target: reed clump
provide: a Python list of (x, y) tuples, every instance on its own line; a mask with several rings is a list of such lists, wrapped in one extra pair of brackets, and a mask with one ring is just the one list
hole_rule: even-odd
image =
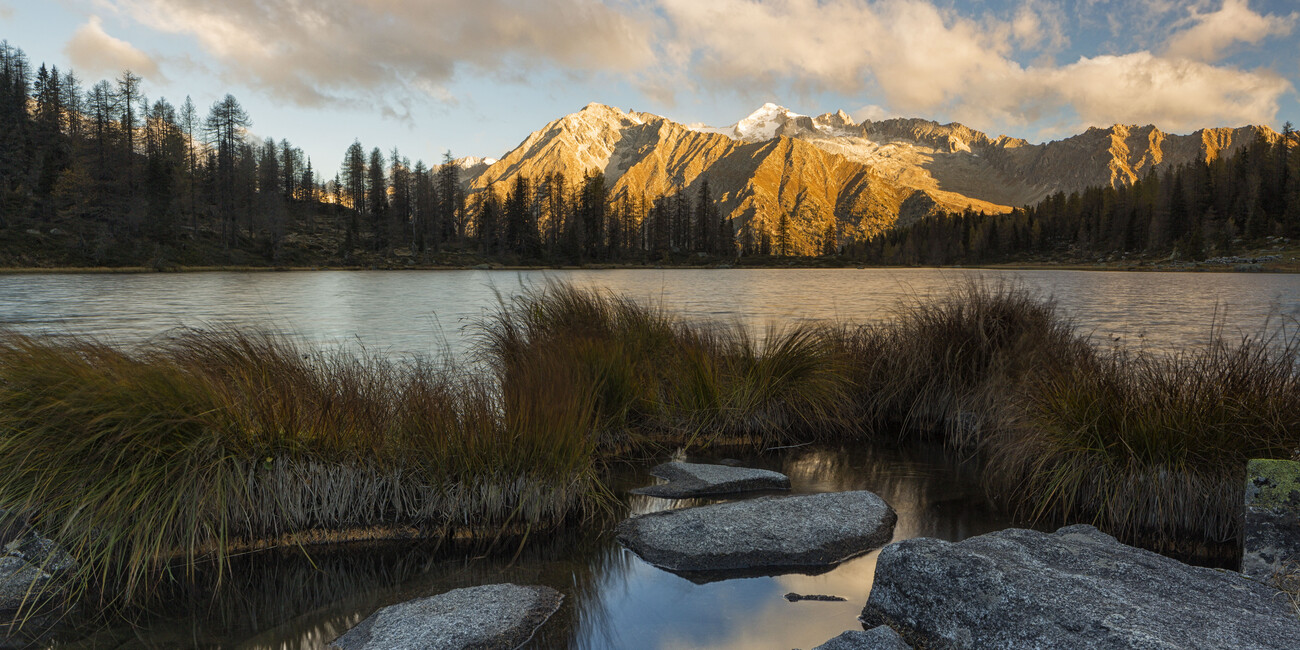
[(986, 430), (998, 424), (1008, 394), (1047, 369), (1091, 365), (1094, 352), (1087, 340), (1077, 334), (1071, 322), (1060, 314), (1054, 301), (1040, 297), (1022, 285), (1003, 283), (992, 285), (973, 280), (957, 285), (944, 295), (914, 298), (898, 306), (891, 321), (884, 325), (842, 326), (830, 331), (836, 346), (846, 358), (861, 423), (872, 429), (941, 440), (961, 450), (977, 449)]
[(481, 324), (482, 354), (508, 392), (524, 377), (539, 374), (574, 378), (574, 389), (594, 394), (596, 438), (607, 448), (658, 441), (701, 442), (738, 436), (762, 440), (819, 437), (842, 428), (850, 380), (836, 354), (836, 346), (821, 327), (809, 325), (767, 329), (759, 338), (737, 324), (687, 322), (661, 308), (603, 291), (552, 283), (523, 291)]
[(1246, 336), (1234, 341), (1217, 334), (1209, 344), (1175, 352), (1155, 352), (1118, 349), (1099, 355), (1093, 363), (1057, 368), (1039, 375), (1008, 398), (1019, 400), (1013, 417), (985, 442), (989, 483), (1009, 502), (1036, 516), (1087, 521), (1123, 538), (1153, 540), (1158, 544), (1190, 539), (1229, 541), (1239, 535), (1245, 464), (1250, 458), (1287, 458), (1300, 444), (1300, 339), (1279, 334)]
[(97, 589), (106, 605), (144, 597), (165, 575), (189, 574), (199, 562), (224, 567), (233, 548), (306, 531), (381, 526), (414, 528), (429, 534), (457, 528), (552, 525), (590, 505), (595, 471), (587, 417), (590, 402), (579, 392), (530, 396), (526, 408), (517, 401), (504, 411), (496, 386), (444, 364), (391, 362), (374, 356), (309, 350), (282, 336), (221, 329), (186, 331), (155, 345), (134, 351), (83, 338), (38, 339), (9, 333), (0, 337), (0, 509), (27, 515), (37, 529), (66, 548), (80, 563), (72, 582), (78, 591)]

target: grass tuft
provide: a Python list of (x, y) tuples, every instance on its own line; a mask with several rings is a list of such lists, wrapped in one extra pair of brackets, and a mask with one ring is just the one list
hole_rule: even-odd
[(737, 324), (689, 323), (652, 304), (648, 305), (602, 291), (561, 284), (550, 284), (528, 290), (512, 299), (480, 325), (483, 356), (508, 391), (524, 377), (538, 375), (564, 377), (575, 389), (595, 395), (593, 426), (602, 448), (659, 441), (698, 443), (734, 436), (768, 440), (805, 435), (822, 435), (840, 424), (849, 382), (823, 329), (812, 325), (769, 330), (759, 339)]
[(9, 333), (0, 338), (0, 508), (29, 515), (33, 526), (68, 549), (79, 562), (75, 591), (97, 590), (103, 604), (128, 603), (148, 594), (166, 576), (189, 577), (200, 562), (224, 567), (232, 549), (310, 531), (380, 526), (417, 528), (429, 534), (464, 527), (492, 530), (510, 525), (552, 525), (588, 505), (595, 473), (584, 394), (572, 390), (549, 395), (533, 389), (529, 401), (502, 399), (495, 386), (447, 366), (422, 362), (399, 364), (374, 357), (306, 350), (286, 337), (229, 330), (194, 331), (137, 352), (115, 348), (90, 339), (37, 339)]
[(1038, 516), (1093, 523), (1123, 538), (1171, 541), (1190, 538), (1229, 542), (1239, 534), (1244, 470), (1249, 458), (1286, 458), (1300, 443), (1300, 339), (1250, 335), (1234, 342), (1217, 335), (1210, 344), (1172, 353), (1113, 350), (1092, 363), (1058, 367), (1022, 387), (1016, 394), (1018, 415), (987, 442), (989, 480), (1008, 501)]

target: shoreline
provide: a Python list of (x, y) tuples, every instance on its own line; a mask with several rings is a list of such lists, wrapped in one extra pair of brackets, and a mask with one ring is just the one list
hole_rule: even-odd
[(1144, 273), (1149, 272), (1300, 274), (1300, 262), (1261, 265), (1243, 270), (1229, 265), (1181, 264), (1041, 263), (1024, 263), (1008, 262), (995, 264), (938, 266), (860, 265), (851, 263), (731, 264), (720, 263), (699, 265), (598, 264), (580, 265), (525, 265), (483, 264), (462, 266), (440, 265), (381, 266), (367, 265), (311, 266), (249, 266), (243, 265), (178, 267), (161, 269), (144, 266), (101, 267), (0, 267), (0, 275), (77, 274), (128, 274), (285, 272), (290, 273), (333, 271), (513, 271), (638, 270), (798, 270), (809, 269), (902, 270), (908, 269), (1022, 271), (1039, 271), (1046, 270)]

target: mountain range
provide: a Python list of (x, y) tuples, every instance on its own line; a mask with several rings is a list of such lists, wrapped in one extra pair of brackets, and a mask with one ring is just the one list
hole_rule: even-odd
[(770, 103), (728, 127), (680, 124), (665, 117), (594, 103), (545, 125), (500, 159), (462, 159), (463, 178), (471, 192), (504, 187), (519, 173), (537, 180), (559, 172), (572, 184), (588, 174), (604, 173), (611, 200), (640, 195), (649, 198), (696, 191), (705, 179), (722, 214), (761, 233), (772, 232), (782, 214), (787, 215), (796, 252), (816, 252), (833, 218), (842, 239), (868, 237), (899, 224), (944, 211), (1006, 212), (1063, 191), (1067, 193), (1095, 186), (1129, 184), (1153, 170), (1232, 155), (1259, 136), (1274, 142), (1280, 135), (1268, 126), (1202, 129), (1187, 135), (1166, 134), (1153, 125), (1094, 128), (1062, 140), (1037, 144), (1006, 136), (992, 137), (957, 123), (942, 124), (920, 118), (856, 122), (843, 111), (810, 117)]

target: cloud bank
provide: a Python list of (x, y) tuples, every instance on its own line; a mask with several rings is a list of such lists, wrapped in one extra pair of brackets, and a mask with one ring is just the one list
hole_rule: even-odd
[(202, 48), (225, 64), (229, 78), (272, 91), (300, 105), (317, 106), (348, 98), (399, 91), (446, 99), (445, 86), (459, 70), (509, 77), (544, 63), (575, 71), (625, 71), (645, 67), (652, 61), (651, 34), (644, 21), (593, 0), (376, 0), (364, 2), (353, 0), (104, 0), (120, 11), (159, 31), (193, 36)]
[[(189, 36), (220, 63), (228, 77), (306, 107), (347, 101), (372, 103), (394, 116), (415, 98), (456, 101), (450, 87), (460, 74), (526, 82), (530, 72), (547, 67), (578, 75), (602, 74), (627, 80), (651, 99), (669, 103), (674, 94), (698, 91), (791, 93), (828, 92), (860, 97), (880, 114), (944, 115), (982, 127), (1027, 125), (1063, 129), (1115, 123), (1153, 123), (1174, 130), (1272, 121), (1293, 84), (1275, 71), (1225, 63), (1232, 52), (1291, 35), (1300, 14), (1280, 15), (1256, 12), (1247, 0), (1151, 0), (1140, 9), (1162, 33), (1127, 47), (1113, 43), (1063, 62), (1057, 60), (1071, 45), (1067, 6), (1080, 24), (1109, 20), (1116, 34), (1117, 0), (1008, 0), (998, 9), (963, 9), (935, 0), (426, 0), (97, 0), (158, 31)], [(118, 59), (142, 54), (107, 35), (93, 19), (69, 45), (69, 50), (114, 52)]]
[[(1257, 43), (1271, 36), (1289, 34), (1294, 18), (1261, 15), (1250, 10), (1243, 0), (1227, 0), (1219, 12), (1191, 14), (1160, 55), (1144, 50), (1125, 54), (1084, 57), (1062, 66), (1049, 61), (1024, 66), (1013, 56), (1044, 45), (1059, 47), (1064, 39), (1055, 10), (1043, 3), (1026, 3), (1010, 18), (960, 15), (926, 0), (714, 0), (706, 4), (690, 0), (661, 0), (664, 10), (686, 39), (697, 44), (698, 72), (713, 84), (772, 86), (784, 78), (817, 89), (849, 94), (877, 90), (891, 111), (924, 115), (939, 111), (970, 123), (1031, 124), (1061, 111), (1072, 112), (1083, 126), (1116, 123), (1157, 123), (1170, 130), (1196, 128), (1207, 125), (1269, 122), (1277, 113), (1279, 99), (1292, 88), (1288, 81), (1270, 70), (1249, 70), (1215, 63), (1229, 46), (1240, 42)], [(719, 36), (712, 26), (727, 20), (728, 30)]]

